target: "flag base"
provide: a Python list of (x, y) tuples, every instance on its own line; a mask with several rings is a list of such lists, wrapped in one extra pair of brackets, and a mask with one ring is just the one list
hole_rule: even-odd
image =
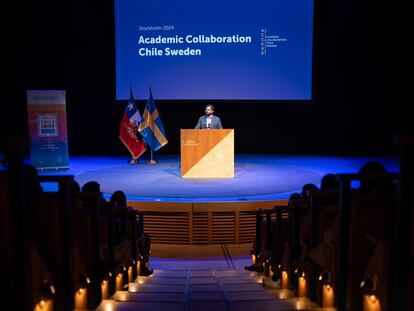
[(147, 164), (155, 164), (158, 162), (156, 160), (152, 159), (150, 160), (149, 161), (148, 159)]

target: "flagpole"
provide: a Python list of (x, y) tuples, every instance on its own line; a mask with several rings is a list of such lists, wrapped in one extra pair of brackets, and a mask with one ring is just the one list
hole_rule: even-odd
[(151, 159), (148, 161), (146, 162), (149, 164), (156, 164), (157, 162), (157, 161), (153, 159), (153, 152), (152, 148), (150, 148), (151, 150)]

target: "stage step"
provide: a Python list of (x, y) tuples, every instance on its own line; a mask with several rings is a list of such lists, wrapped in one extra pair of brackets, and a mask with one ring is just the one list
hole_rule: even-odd
[(334, 311), (334, 309), (320, 308), (308, 299), (295, 297), (293, 292), (287, 289), (268, 288), (263, 285), (263, 275), (243, 270), (156, 270), (151, 277), (140, 277), (133, 283), (129, 283), (129, 291), (117, 291), (110, 299), (102, 301), (97, 310), (102, 311), (176, 311), (211, 311), (250, 311), (259, 310), (263, 311), (284, 310), (317, 310)]

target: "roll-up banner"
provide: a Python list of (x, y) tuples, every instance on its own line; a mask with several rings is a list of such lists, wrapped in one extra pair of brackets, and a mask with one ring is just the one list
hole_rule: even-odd
[(62, 90), (27, 90), (27, 102), (29, 135), (31, 139), (30, 160), (32, 165), (38, 169), (62, 169), (69, 168), (69, 161), (67, 131), (66, 108), (66, 91)]

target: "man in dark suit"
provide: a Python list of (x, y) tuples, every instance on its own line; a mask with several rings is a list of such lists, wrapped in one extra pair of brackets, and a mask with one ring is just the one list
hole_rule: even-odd
[(195, 129), (223, 129), (220, 118), (217, 118), (219, 117), (213, 115), (214, 111), (214, 106), (210, 104), (208, 104), (205, 109), (205, 115), (200, 117), (196, 126)]

